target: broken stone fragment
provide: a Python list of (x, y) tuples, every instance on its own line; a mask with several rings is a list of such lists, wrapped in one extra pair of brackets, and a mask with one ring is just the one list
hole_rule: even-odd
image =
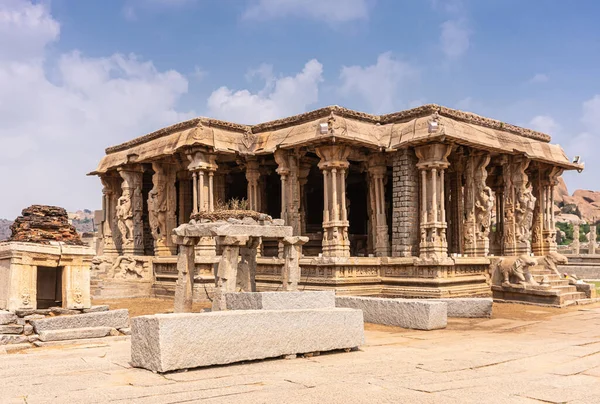
[(107, 311), (109, 310), (109, 306), (107, 305), (97, 305), (96, 306), (92, 306), (92, 307), (87, 309), (83, 309), (83, 313), (90, 313)]
[(61, 307), (51, 307), (50, 310), (53, 313), (59, 315), (76, 315), (81, 314), (81, 312), (77, 310), (66, 309)]
[(26, 316), (22, 319), (28, 321), (32, 320), (36, 320), (45, 318), (45, 316), (40, 314), (34, 314)]
[(36, 310), (30, 309), (25, 309), (21, 310), (16, 310), (15, 313), (18, 317), (23, 317), (34, 314)]
[(6, 335), (0, 334), (0, 345), (11, 344), (16, 344), (21, 343), (28, 342), (28, 337), (23, 335), (19, 335), (11, 334)]
[(284, 226), (285, 224), (285, 220), (283, 219), (273, 219), (272, 222), (273, 225), (278, 226)]
[(86, 328), (66, 329), (41, 331), (39, 334), (39, 338), (41, 342), (70, 340), (77, 339), (96, 338), (105, 337), (111, 333), (111, 327), (88, 327)]
[(120, 328), (119, 331), (121, 333), (124, 335), (131, 335), (131, 330), (128, 326), (127, 328)]
[(0, 334), (21, 334), (23, 331), (23, 327), (25, 326), (13, 324), (8, 324), (10, 325), (0, 325)]
[(242, 224), (247, 225), (256, 225), (257, 223), (257, 221), (250, 217), (244, 217), (242, 220)]
[(33, 326), (32, 326), (28, 324), (23, 327), (23, 334), (28, 336), (33, 334)]
[(6, 311), (0, 311), (0, 325), (3, 325), (13, 323), (17, 320), (17, 316), (13, 313)]

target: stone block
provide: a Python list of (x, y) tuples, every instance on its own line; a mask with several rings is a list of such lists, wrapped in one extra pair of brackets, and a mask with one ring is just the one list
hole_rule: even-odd
[(23, 327), (23, 334), (28, 336), (33, 334), (33, 326), (32, 326), (28, 324)]
[(4, 335), (0, 334), (0, 345), (13, 344), (18, 344), (28, 342), (28, 337), (23, 335), (19, 335), (13, 334)]
[(407, 299), (380, 298), (345, 296), (336, 296), (336, 306), (363, 310), (365, 322), (394, 326), (411, 329), (426, 330), (441, 329), (447, 327), (447, 303), (441, 302)]
[(0, 311), (0, 325), (4, 325), (8, 324), (15, 323), (17, 319), (17, 317), (14, 313), (6, 311)]
[(30, 314), (32, 315), (28, 315), (24, 317), (22, 318), (27, 321), (43, 319), (47, 317), (46, 316), (39, 314)]
[(10, 324), (8, 325), (0, 325), (0, 334), (21, 334), (23, 331), (23, 325)]
[(490, 318), (492, 314), (493, 298), (449, 298), (447, 299), (432, 299), (432, 301), (438, 301), (447, 303), (448, 306), (447, 311), (447, 316), (450, 318)]
[(276, 357), (310, 352), (354, 348), (364, 343), (363, 315), (360, 310), (330, 308), (326, 309), (222, 311), (206, 313), (184, 313), (151, 315), (131, 318), (131, 341), (132, 365), (153, 371), (161, 372)]
[(109, 306), (107, 305), (97, 305), (95, 306), (90, 307), (92, 308), (84, 309), (81, 311), (84, 313), (91, 313), (108, 311), (109, 310)]
[(258, 292), (224, 293), (227, 310), (278, 310), (301, 309), (335, 308), (335, 291), (307, 291), (305, 292)]
[(85, 328), (66, 329), (48, 330), (39, 332), (39, 340), (43, 342), (54, 341), (59, 341), (92, 338), (100, 338), (109, 335), (111, 331), (111, 327), (87, 327)]
[(129, 327), (129, 317), (127, 308), (109, 311), (83, 314), (70, 316), (61, 316), (36, 320), (32, 320), (31, 323), (34, 327), (36, 332), (51, 330), (69, 329), (95, 327), (124, 328)]

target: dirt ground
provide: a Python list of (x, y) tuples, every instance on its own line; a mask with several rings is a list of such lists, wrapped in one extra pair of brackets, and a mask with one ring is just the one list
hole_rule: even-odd
[[(492, 318), (499, 319), (519, 320), (528, 321), (537, 321), (546, 319), (553, 316), (568, 313), (574, 311), (596, 308), (600, 308), (600, 303), (592, 305), (575, 305), (564, 308), (557, 308), (508, 303), (494, 303)], [(143, 315), (162, 313), (171, 313), (173, 310), (173, 301), (170, 299), (146, 298), (135, 298), (129, 299), (94, 300), (93, 305), (107, 304), (112, 309), (119, 309), (124, 308), (129, 309), (130, 315), (132, 317)], [(211, 307), (211, 302), (193, 304), (193, 312), (202, 312), (203, 310)]]
[[(173, 300), (169, 299), (149, 298), (133, 298), (129, 299), (119, 299), (93, 300), (92, 305), (109, 305), (111, 310), (124, 308), (129, 310), (130, 317), (134, 317), (144, 315), (163, 313), (173, 313)], [(193, 312), (201, 312), (205, 309), (211, 307), (211, 302), (205, 303), (193, 303)]]

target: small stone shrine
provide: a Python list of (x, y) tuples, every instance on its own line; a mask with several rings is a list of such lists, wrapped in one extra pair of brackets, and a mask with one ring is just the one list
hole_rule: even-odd
[(85, 246), (73, 226), (69, 224), (66, 209), (52, 206), (34, 205), (23, 210), (21, 216), (17, 218), (11, 227), (12, 235), (8, 241), (0, 243), (0, 308), (12, 311), (41, 309), (59, 306), (69, 309), (86, 309), (91, 307), (90, 294), (90, 273), (91, 261), (96, 252), (92, 248)]
[(195, 257), (194, 247), (207, 238), (214, 238), (218, 247), (223, 250), (217, 267), (215, 292), (213, 299), (213, 311), (226, 310), (225, 293), (239, 291), (256, 292), (256, 266), (257, 248), (263, 238), (275, 239), (283, 246), (283, 259), (282, 290), (287, 291), (297, 291), (300, 278), (300, 267), (299, 262), (302, 246), (308, 241), (308, 237), (292, 236), (293, 227), (284, 225), (284, 221), (280, 219), (273, 220), (270, 216), (252, 211), (222, 211), (217, 214), (196, 214), (189, 224), (181, 225), (173, 230), (173, 243), (179, 245), (178, 270), (178, 277), (175, 295), (175, 312), (191, 312), (193, 296)]

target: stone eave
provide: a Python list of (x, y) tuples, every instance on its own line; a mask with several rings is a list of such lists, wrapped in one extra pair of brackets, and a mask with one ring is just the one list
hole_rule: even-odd
[(209, 118), (201, 117), (178, 123), (132, 140), (106, 149), (106, 154), (112, 154), (162, 137), (180, 131), (199, 126), (219, 128), (242, 134), (248, 132), (259, 135), (264, 132), (272, 131), (327, 117), (333, 114), (345, 118), (381, 125), (405, 122), (417, 118), (437, 113), (442, 116), (459, 121), (506, 132), (543, 142), (550, 142), (551, 139), (549, 135), (474, 114), (453, 109), (433, 104), (428, 104), (415, 108), (390, 114), (378, 115), (373, 115), (349, 109), (334, 105), (289, 117), (254, 125), (243, 125)]

